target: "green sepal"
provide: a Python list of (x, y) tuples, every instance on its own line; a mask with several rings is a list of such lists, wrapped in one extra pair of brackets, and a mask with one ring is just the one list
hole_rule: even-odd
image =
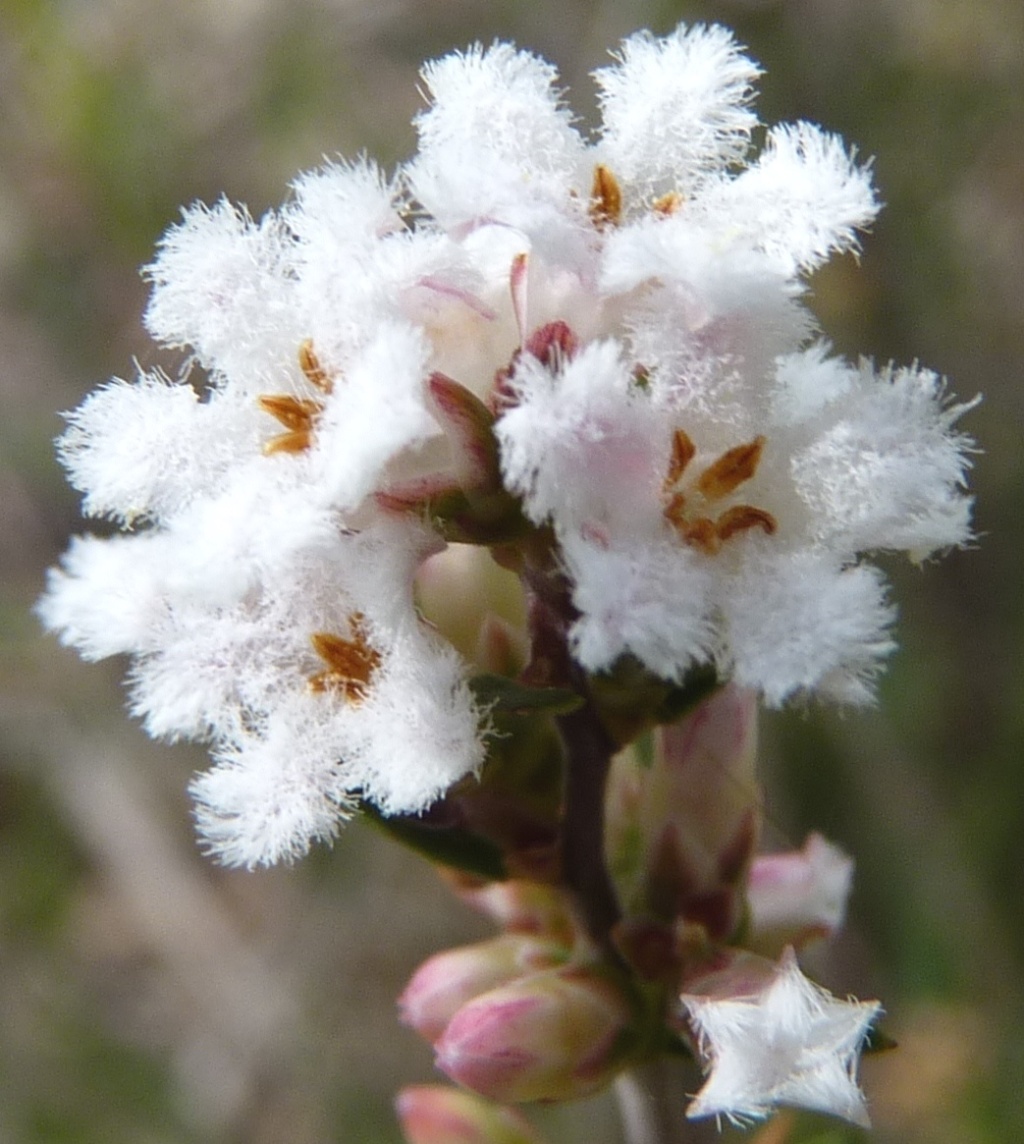
[(501, 849), (485, 838), (456, 826), (435, 826), (424, 820), (408, 815), (385, 816), (371, 803), (364, 800), (359, 808), (366, 820), (392, 838), (432, 861), (441, 865), (477, 875), (489, 881), (504, 881), (508, 876)]
[(377, 502), (388, 511), (415, 513), (448, 542), (481, 545), (511, 545), (519, 541), (529, 532), (531, 525), (523, 514), (519, 500), (503, 490), (492, 492), (462, 489), (459, 485), (425, 481), (376, 493)]
[(670, 724), (678, 721), (688, 714), (702, 701), (713, 693), (722, 683), (714, 667), (709, 665), (699, 665), (689, 671), (681, 684), (672, 684), (654, 714), (655, 722), (659, 724)]
[(717, 688), (722, 682), (713, 666), (702, 664), (691, 669), (680, 684), (653, 674), (631, 655), (624, 655), (617, 660), (609, 671), (597, 673), (588, 678), (594, 703), (604, 724), (620, 746), (624, 746), (655, 726), (677, 722)]
[(479, 707), (493, 715), (525, 716), (532, 715), (561, 716), (576, 710), (585, 704), (584, 698), (571, 689), (548, 687), (541, 688), (528, 686), (500, 674), (482, 673), (469, 680), (469, 686)]
[(479, 706), (486, 711), (490, 727), (487, 737), (487, 758), (477, 776), (469, 776), (454, 786), (421, 816), (409, 815), (384, 816), (374, 805), (364, 802), (361, 807), (371, 822), (390, 836), (433, 861), (492, 881), (523, 876), (531, 862), (539, 863), (532, 874), (540, 880), (557, 847), (557, 827), (562, 785), (561, 745), (550, 716), (575, 709), (583, 700), (569, 689), (527, 687), (501, 675), (483, 673), (469, 681)]

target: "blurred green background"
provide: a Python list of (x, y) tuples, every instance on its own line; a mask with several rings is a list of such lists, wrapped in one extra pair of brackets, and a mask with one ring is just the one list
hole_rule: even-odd
[[(73, 407), (96, 382), (157, 359), (139, 323), (146, 296), (137, 271), (182, 203), (227, 195), (259, 213), (283, 199), (290, 177), (328, 155), (367, 151), (390, 165), (412, 150), (419, 61), (477, 39), (511, 38), (557, 62), (583, 119), (594, 118), (589, 73), (622, 36), (644, 25), (665, 32), (681, 19), (728, 22), (766, 69), (759, 109), (763, 120), (810, 118), (838, 131), (871, 157), (886, 208), (859, 261), (840, 259), (815, 278), (812, 304), (840, 351), (932, 365), (962, 397), (986, 396), (965, 424), (982, 446), (975, 463), (979, 544), (920, 571), (892, 562), (902, 643), (872, 713), (791, 712), (765, 720), (765, 762), (771, 842), (794, 845), (818, 827), (858, 857), (858, 875), (849, 928), (812, 966), (837, 991), (884, 998), (899, 1051), (869, 1061), (863, 1069), (880, 1143), (991, 1144), (1024, 1140), (1024, 774), (1024, 613), (1021, 569), (1024, 318), (1024, 7), (1019, 0), (726, 0), (704, 2), (456, 0), (0, 0), (0, 618), (0, 1140), (5, 1144), (398, 1143), (389, 1103), (398, 1083), (431, 1078), (430, 1051), (394, 1020), (393, 997), (424, 955), (486, 930), (448, 900), (429, 872), (358, 826), (298, 868), (251, 875), (214, 869), (195, 850), (184, 787), (202, 754), (151, 745), (123, 714), (122, 663), (85, 666), (40, 634), (28, 609), (77, 522), (77, 503), (52, 458), (60, 410)], [(540, 1115), (554, 1141), (619, 1144), (614, 1105), (605, 1098)], [(795, 1136), (823, 1144), (862, 1139), (861, 1133), (807, 1118)]]

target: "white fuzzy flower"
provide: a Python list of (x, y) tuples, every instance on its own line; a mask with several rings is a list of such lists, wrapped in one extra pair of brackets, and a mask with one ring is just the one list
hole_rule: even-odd
[(255, 223), (247, 211), (222, 200), (211, 209), (200, 203), (182, 212), (182, 221), (161, 239), (157, 260), (143, 271), (154, 288), (144, 319), (153, 336), (165, 344), (190, 350), (206, 369), (231, 375), (239, 388), (248, 374), (252, 387), (294, 358), (290, 348), (302, 333), (281, 283), (288, 277), (289, 244), (287, 231), (274, 213)]
[(681, 1001), (695, 1031), (708, 1078), (687, 1110), (688, 1117), (723, 1116), (736, 1123), (764, 1118), (782, 1104), (838, 1116), (862, 1127), (869, 1127), (868, 1109), (855, 1077), (858, 1058), (872, 1024), (882, 1010), (878, 1002), (841, 1001), (807, 979), (800, 970), (791, 948), (787, 950), (773, 973), (757, 983), (757, 973), (749, 974), (745, 989), (741, 973), (736, 974), (736, 993), (730, 996), (722, 979), (713, 992), (684, 993)]
[(743, 158), (757, 120), (749, 105), (753, 98), (753, 83), (761, 73), (757, 65), (743, 55), (729, 31), (719, 26), (681, 26), (672, 34), (659, 40), (647, 32), (637, 33), (623, 43), (617, 64), (594, 73), (601, 90), (603, 120), (602, 153), (631, 191), (653, 195), (675, 190), (690, 193), (701, 179)]

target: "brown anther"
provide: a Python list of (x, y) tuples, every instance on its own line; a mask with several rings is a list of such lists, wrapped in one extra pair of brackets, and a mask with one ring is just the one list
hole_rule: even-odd
[(270, 456), (280, 453), (294, 454), (303, 452), (309, 449), (312, 439), (312, 433), (308, 430), (300, 430), (277, 435), (265, 443), (262, 450), (265, 456)]
[(685, 495), (679, 492), (673, 494), (663, 509), (663, 517), (681, 534), (687, 525), (687, 503)]
[[(692, 486), (687, 485), (688, 493), (674, 489), (696, 454), (696, 447), (686, 432), (679, 428), (674, 432), (671, 457), (662, 488), (663, 517), (683, 542), (710, 556), (717, 554), (725, 542), (738, 534), (757, 527), (770, 536), (777, 531), (777, 520), (766, 511), (747, 504), (734, 505), (713, 518), (709, 516), (694, 516), (691, 501)], [(766, 437), (759, 436), (752, 441), (726, 451), (701, 473), (694, 486), (704, 502), (714, 501), (726, 496), (754, 475), (766, 442)]]
[(754, 528), (760, 528), (768, 535), (775, 534), (778, 526), (774, 517), (768, 512), (749, 505), (736, 505), (720, 515), (715, 522), (715, 530), (722, 543), (738, 533)]
[(322, 405), (318, 401), (293, 397), (288, 395), (261, 395), (257, 401), (263, 410), (271, 415), (289, 430), (311, 430), (315, 417), (322, 411)]
[(697, 483), (698, 490), (709, 500), (714, 501), (729, 494), (755, 474), (766, 440), (765, 436), (758, 436), (753, 441), (727, 450), (702, 473)]
[(715, 555), (721, 549), (722, 541), (717, 530), (715, 522), (705, 516), (689, 521), (681, 521), (675, 528), (685, 543), (700, 550), (707, 555)]
[(331, 378), (323, 367), (314, 349), (312, 339), (307, 339), (299, 346), (298, 357), (300, 367), (307, 380), (321, 392), (330, 393), (333, 387), (333, 383)]
[[(285, 394), (259, 396), (258, 401), (261, 408), (272, 416), (289, 431), (266, 441), (262, 451), (267, 455), (302, 452), (310, 447), (316, 422), (323, 410), (323, 402), (314, 398), (301, 398)], [(299, 346), (298, 359), (301, 370), (308, 381), (324, 394), (330, 394), (333, 382), (324, 369), (313, 347), (311, 339), (307, 339)]]
[(279, 453), (299, 453), (309, 448), (316, 419), (322, 411), (322, 405), (316, 400), (298, 398), (288, 395), (261, 395), (258, 399), (259, 406), (272, 416), (289, 431), (269, 439), (263, 447), (264, 454), (269, 456)]
[(652, 211), (656, 214), (666, 217), (673, 215), (681, 208), (684, 202), (684, 198), (679, 192), (671, 191), (657, 198), (652, 202), (651, 207)]
[(696, 448), (688, 434), (683, 429), (676, 429), (673, 435), (672, 452), (669, 466), (662, 486), (666, 491), (672, 488), (683, 474), (696, 453)]
[(365, 699), (374, 673), (380, 664), (381, 656), (369, 643), (362, 615), (356, 612), (350, 619), (352, 638), (346, 639), (332, 633), (316, 632), (312, 634), (311, 641), (316, 652), (327, 665), (326, 669), (311, 676), (309, 680), (310, 689), (317, 693), (337, 691), (348, 701), (357, 703)]
[(608, 226), (615, 226), (620, 222), (622, 213), (622, 192), (617, 180), (608, 167), (599, 163), (595, 168), (588, 212), (595, 227), (600, 230)]

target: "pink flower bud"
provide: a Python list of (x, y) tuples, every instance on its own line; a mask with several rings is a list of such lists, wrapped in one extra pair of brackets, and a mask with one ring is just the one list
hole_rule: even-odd
[(777, 956), (786, 945), (799, 947), (816, 938), (828, 937), (842, 925), (853, 873), (853, 860), (817, 833), (807, 838), (802, 850), (761, 856), (754, 861), (748, 877), (747, 896), (750, 914), (749, 944), (761, 952)]
[(437, 1066), (453, 1080), (490, 1098), (506, 1102), (574, 1099), (598, 1090), (612, 1078), (625, 1061), (631, 1039), (628, 1034), (634, 1014), (629, 999), (608, 977), (582, 967), (567, 967), (535, 973), (479, 996), (457, 1012), (435, 1045)]
[(542, 1140), (524, 1118), (512, 1109), (490, 1104), (474, 1094), (439, 1086), (424, 1085), (407, 1087), (400, 1092), (396, 1101), (396, 1108), (407, 1144), (543, 1144)]
[(727, 940), (739, 923), (741, 912), (740, 890), (756, 843), (759, 824), (760, 792), (754, 778), (757, 700), (753, 692), (728, 684), (714, 692), (681, 721), (655, 731), (655, 757), (649, 766), (642, 765), (631, 750), (624, 751), (614, 760), (609, 789), (606, 839), (610, 865), (627, 915), (650, 917), (670, 923), (678, 919), (701, 925), (713, 941)]
[(415, 973), (398, 1001), (402, 1021), (432, 1043), (440, 1036), (455, 1012), (474, 998), (516, 978), (563, 963), (568, 957), (567, 949), (552, 941), (526, 935), (506, 934), (480, 943), (441, 952), (428, 959)]

